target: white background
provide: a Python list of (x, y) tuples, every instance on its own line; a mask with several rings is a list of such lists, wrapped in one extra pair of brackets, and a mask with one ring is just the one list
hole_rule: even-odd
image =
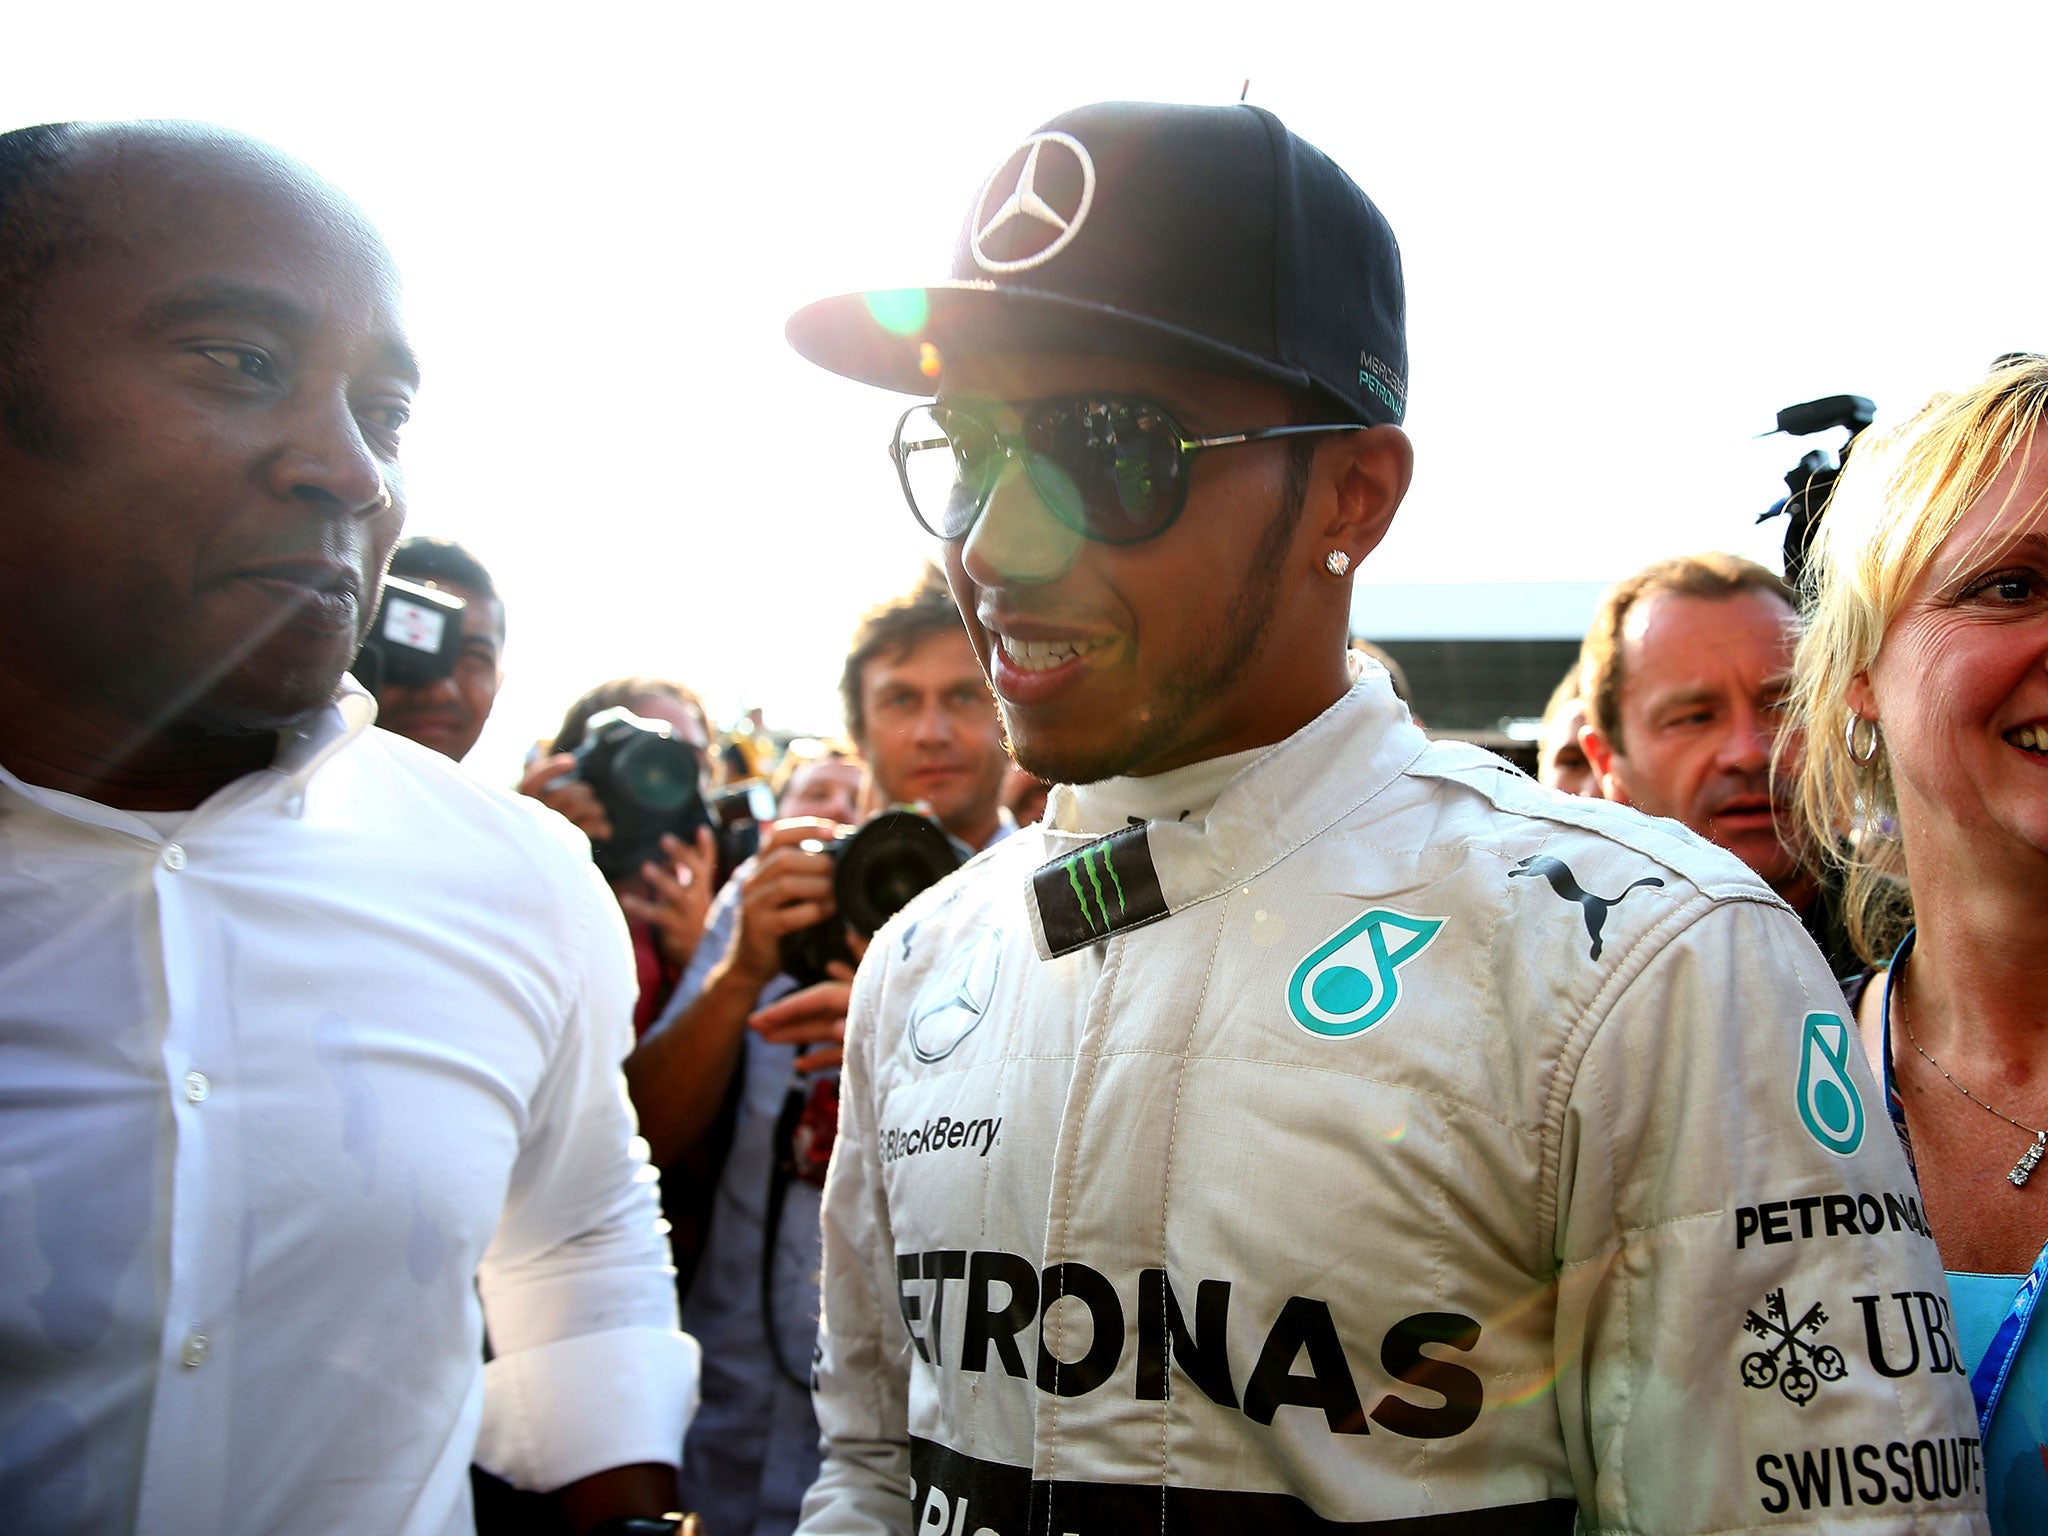
[(2044, 348), (2041, 68), (2048, 6), (1083, 4), (1026, 7), (197, 4), (13, 6), (0, 35), (0, 127), (77, 117), (196, 116), (252, 132), (304, 158), (363, 203), (397, 252), (427, 383), (407, 442), (412, 530), (462, 538), (493, 568), (509, 601), (508, 687), (473, 766), (502, 779), (578, 691), (619, 672), (672, 674), (698, 686), (722, 718), (760, 702), (773, 725), (832, 731), (843, 645), (861, 608), (907, 585), (928, 546), (901, 505), (883, 447), (898, 401), (808, 368), (782, 342), (787, 313), (826, 293), (942, 277), (956, 226), (990, 168), (1044, 118), (1091, 99), (1236, 100), (1242, 87), (1353, 173), (1395, 226), (1408, 270), (1416, 488), (1359, 590), (1357, 627), (1373, 632), (1373, 584), (1610, 580), (1661, 554), (1719, 546), (1775, 560), (1777, 526), (1750, 526), (1806, 443), (1755, 438), (1785, 403), (1852, 390), (1895, 412), (1978, 371), (2000, 350)]

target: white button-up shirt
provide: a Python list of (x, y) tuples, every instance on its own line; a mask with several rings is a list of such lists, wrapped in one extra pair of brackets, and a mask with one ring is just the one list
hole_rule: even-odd
[[(613, 1465), (674, 1460), (695, 1390), (695, 1346), (678, 1332), (657, 1200), (617, 1070), (630, 1041), (633, 971), (624, 925), (578, 837), (549, 813), (468, 780), (437, 755), (369, 726), (374, 707), (349, 684), (331, 709), (283, 739), (274, 767), (238, 780), (183, 817), (142, 817), (0, 775), (0, 1526), (20, 1536), (59, 1531), (456, 1533), (467, 1529), (470, 1459), (527, 1488), (550, 1488)], [(479, 1290), (496, 1358), (482, 1367)]]

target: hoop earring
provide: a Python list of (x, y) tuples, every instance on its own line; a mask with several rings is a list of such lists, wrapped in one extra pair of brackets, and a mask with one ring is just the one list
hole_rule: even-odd
[(1339, 549), (1332, 549), (1327, 553), (1323, 562), (1326, 570), (1333, 576), (1342, 577), (1349, 569), (1351, 561), (1347, 553)]
[[(1847, 752), (1857, 767), (1867, 767), (1876, 760), (1881, 744), (1880, 730), (1877, 721), (1852, 711), (1847, 722), (1845, 737)], [(1859, 737), (1859, 727), (1867, 728), (1867, 737)]]

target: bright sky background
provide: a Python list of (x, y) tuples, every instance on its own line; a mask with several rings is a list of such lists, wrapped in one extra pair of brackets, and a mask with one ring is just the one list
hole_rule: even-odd
[(1342, 164), (1385, 211), (1403, 246), (1408, 284), (1416, 486), (1358, 593), (1357, 628), (1373, 632), (1373, 584), (1609, 581), (1662, 554), (1719, 546), (1775, 561), (1778, 525), (1750, 526), (1807, 443), (1755, 438), (1782, 404), (1853, 391), (1896, 413), (2013, 349), (2045, 349), (2041, 78), (2048, 6), (1763, 4), (1043, 4), (1034, 6), (300, 5), (116, 4), (9, 7), (0, 128), (65, 118), (196, 117), (252, 132), (307, 160), (363, 203), (396, 250), (427, 383), (406, 445), (413, 530), (461, 538), (495, 571), (511, 610), (507, 686), (473, 767), (502, 780), (580, 690), (622, 672), (689, 680), (725, 720), (759, 702), (777, 727), (835, 730), (838, 667), (858, 612), (909, 583), (929, 545), (903, 508), (883, 449), (899, 400), (810, 369), (781, 339), (788, 312), (827, 293), (941, 278), (956, 227), (992, 166), (1046, 117), (1091, 99), (1234, 101), (1242, 88)]

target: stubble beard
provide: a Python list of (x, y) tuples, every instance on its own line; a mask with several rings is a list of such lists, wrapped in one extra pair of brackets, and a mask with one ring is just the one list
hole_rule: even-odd
[(1104, 733), (1105, 739), (1062, 751), (1016, 740), (1007, 711), (1004, 715), (1006, 743), (1022, 768), (1051, 783), (1087, 784), (1134, 773), (1174, 752), (1197, 709), (1231, 689), (1262, 652), (1270, 630), (1286, 558), (1305, 501), (1308, 477), (1308, 457), (1290, 451), (1281, 502), (1262, 530), (1247, 569), (1205, 648), (1180, 657), (1159, 683), (1153, 696), (1141, 703), (1137, 716)]

